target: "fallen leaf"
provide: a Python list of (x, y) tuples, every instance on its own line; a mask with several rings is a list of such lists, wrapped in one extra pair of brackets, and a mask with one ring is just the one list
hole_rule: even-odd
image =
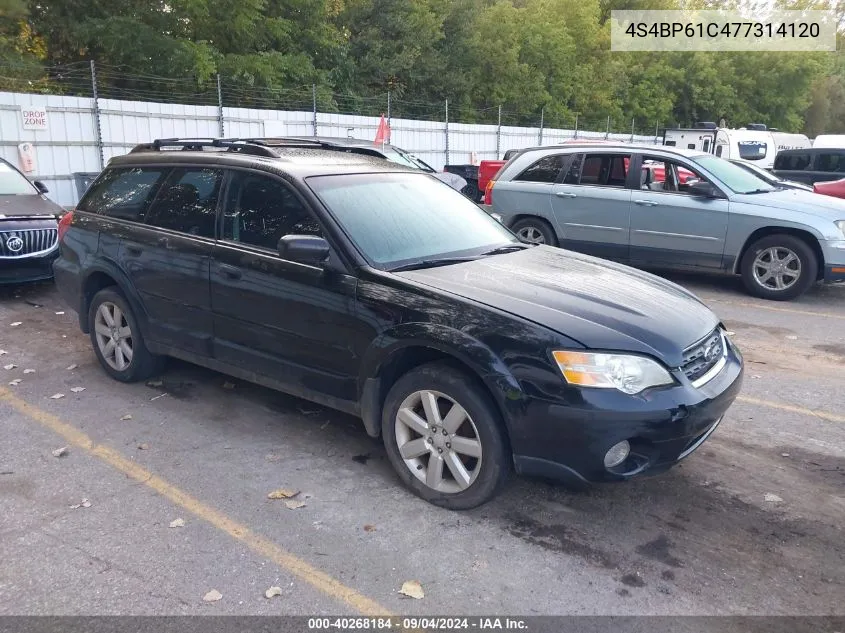
[(133, 419), (131, 414), (126, 414), (120, 418), (121, 421), (125, 421)]
[(281, 460), (282, 456), (278, 454), (276, 454), (270, 453), (265, 456), (265, 460), (272, 462), (276, 462)]
[(790, 453), (781, 453), (781, 456), (784, 457), (789, 457), (790, 455)]
[(277, 586), (272, 586), (265, 591), (265, 598), (269, 599), (278, 596), (282, 596), (282, 589)]
[(68, 453), (68, 448), (69, 447), (65, 446), (60, 448), (59, 448), (52, 451), (52, 455), (57, 458), (65, 457)]
[(14, 364), (8, 364), (4, 366), (5, 371), (6, 370), (11, 370), (16, 368), (17, 366)]
[(414, 580), (410, 580), (404, 582), (399, 592), (401, 594), (416, 599), (420, 599), (424, 598), (424, 592), (419, 581)]
[(212, 589), (203, 596), (203, 602), (214, 602), (218, 601), (222, 599), (222, 595), (218, 590)]
[(772, 493), (766, 493), (764, 496), (764, 500), (767, 502), (774, 503), (778, 503), (783, 501), (783, 499), (777, 495)]
[(735, 332), (733, 331), (726, 331), (726, 334), (729, 336), (734, 336), (735, 334)]
[(306, 506), (305, 502), (297, 500), (286, 500), (284, 503), (287, 508), (293, 510)]
[(71, 371), (77, 368), (79, 366), (76, 364), (72, 364), (66, 368), (66, 370)]
[(282, 499), (288, 499), (294, 497), (299, 494), (299, 490), (278, 489), (273, 491), (267, 495), (267, 498), (275, 500)]
[(63, 315), (66, 313), (63, 311), (56, 311), (55, 314), (58, 315)]
[(785, 339), (792, 340), (796, 340), (799, 338), (795, 335), (789, 335), (785, 337), (787, 338)]
[(227, 381), (223, 383), (222, 388), (227, 390), (231, 390), (235, 388), (235, 384)]
[(753, 375), (752, 378), (756, 379), (760, 379), (762, 377), (759, 375)]
[(73, 387), (69, 390), (72, 391), (74, 393), (79, 393), (85, 390), (85, 388), (83, 387)]
[(161, 380), (151, 380), (146, 383), (147, 386), (155, 388), (161, 387), (163, 385), (163, 381)]
[(149, 449), (149, 445), (146, 443), (142, 443), (137, 446), (138, 450), (147, 450)]
[(23, 323), (21, 322), (12, 322), (11, 324), (10, 322), (10, 327), (17, 327), (21, 325)]
[(369, 532), (373, 532), (377, 529), (375, 525), (367, 524), (363, 526), (364, 531)]
[(60, 399), (64, 397), (66, 395), (62, 393), (57, 393), (51, 396), (50, 395), (50, 399)]
[(172, 528), (178, 528), (185, 527), (185, 523), (184, 519), (180, 518), (178, 518), (169, 523), (169, 527)]
[(0, 349), (0, 356), (8, 354), (7, 353), (7, 351), (5, 350)]
[(22, 372), (25, 374), (30, 374), (35, 373), (36, 370), (32, 369), (26, 369)]
[(87, 508), (91, 507), (91, 503), (87, 498), (83, 498), (81, 502), (81, 503), (69, 506), (72, 509)]
[(17, 386), (23, 380), (18, 378), (13, 380), (8, 383), (11, 386)]

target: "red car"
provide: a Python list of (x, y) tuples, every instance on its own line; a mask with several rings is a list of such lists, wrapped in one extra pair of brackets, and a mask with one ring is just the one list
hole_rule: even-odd
[(816, 182), (813, 186), (813, 191), (816, 193), (845, 199), (845, 178), (839, 180), (833, 181)]

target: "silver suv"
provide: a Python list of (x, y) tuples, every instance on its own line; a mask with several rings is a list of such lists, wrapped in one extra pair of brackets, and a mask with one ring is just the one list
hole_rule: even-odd
[(845, 282), (845, 201), (800, 190), (776, 187), (738, 166), (707, 153), (664, 147), (590, 144), (532, 148), (518, 153), (499, 171), (492, 186), (490, 212), (498, 215), (523, 241), (550, 244), (642, 267), (741, 274), (748, 292), (767, 299), (788, 300), (799, 296), (818, 280)]

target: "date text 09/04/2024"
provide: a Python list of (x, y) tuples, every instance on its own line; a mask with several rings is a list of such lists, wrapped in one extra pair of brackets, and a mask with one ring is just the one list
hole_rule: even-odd
[(629, 24), (624, 32), (632, 38), (672, 38), (677, 37), (702, 38), (817, 38), (821, 35), (819, 23), (811, 22), (785, 23), (767, 23), (750, 21), (746, 22), (705, 23), (701, 22), (693, 23), (671, 22), (642, 22)]
[(308, 630), (356, 631), (365, 630), (425, 631), (491, 630), (527, 630), (527, 625), (525, 621), (518, 618), (500, 617), (439, 617), (416, 616), (412, 617), (320, 617), (308, 619)]

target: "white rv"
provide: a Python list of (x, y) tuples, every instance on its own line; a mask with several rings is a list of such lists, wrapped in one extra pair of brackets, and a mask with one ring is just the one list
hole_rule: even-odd
[(754, 129), (704, 128), (688, 128), (686, 129), (667, 129), (664, 133), (664, 145), (709, 152), (726, 159), (739, 159), (749, 161), (766, 169), (773, 167), (777, 149), (775, 139), (770, 131)]
[(845, 148), (845, 134), (826, 134), (824, 135), (819, 135), (813, 140), (812, 147), (817, 148), (833, 148), (838, 149)]
[(772, 135), (775, 141), (777, 152), (790, 149), (806, 149), (813, 146), (807, 135), (799, 134), (787, 133), (776, 131), (772, 131)]

